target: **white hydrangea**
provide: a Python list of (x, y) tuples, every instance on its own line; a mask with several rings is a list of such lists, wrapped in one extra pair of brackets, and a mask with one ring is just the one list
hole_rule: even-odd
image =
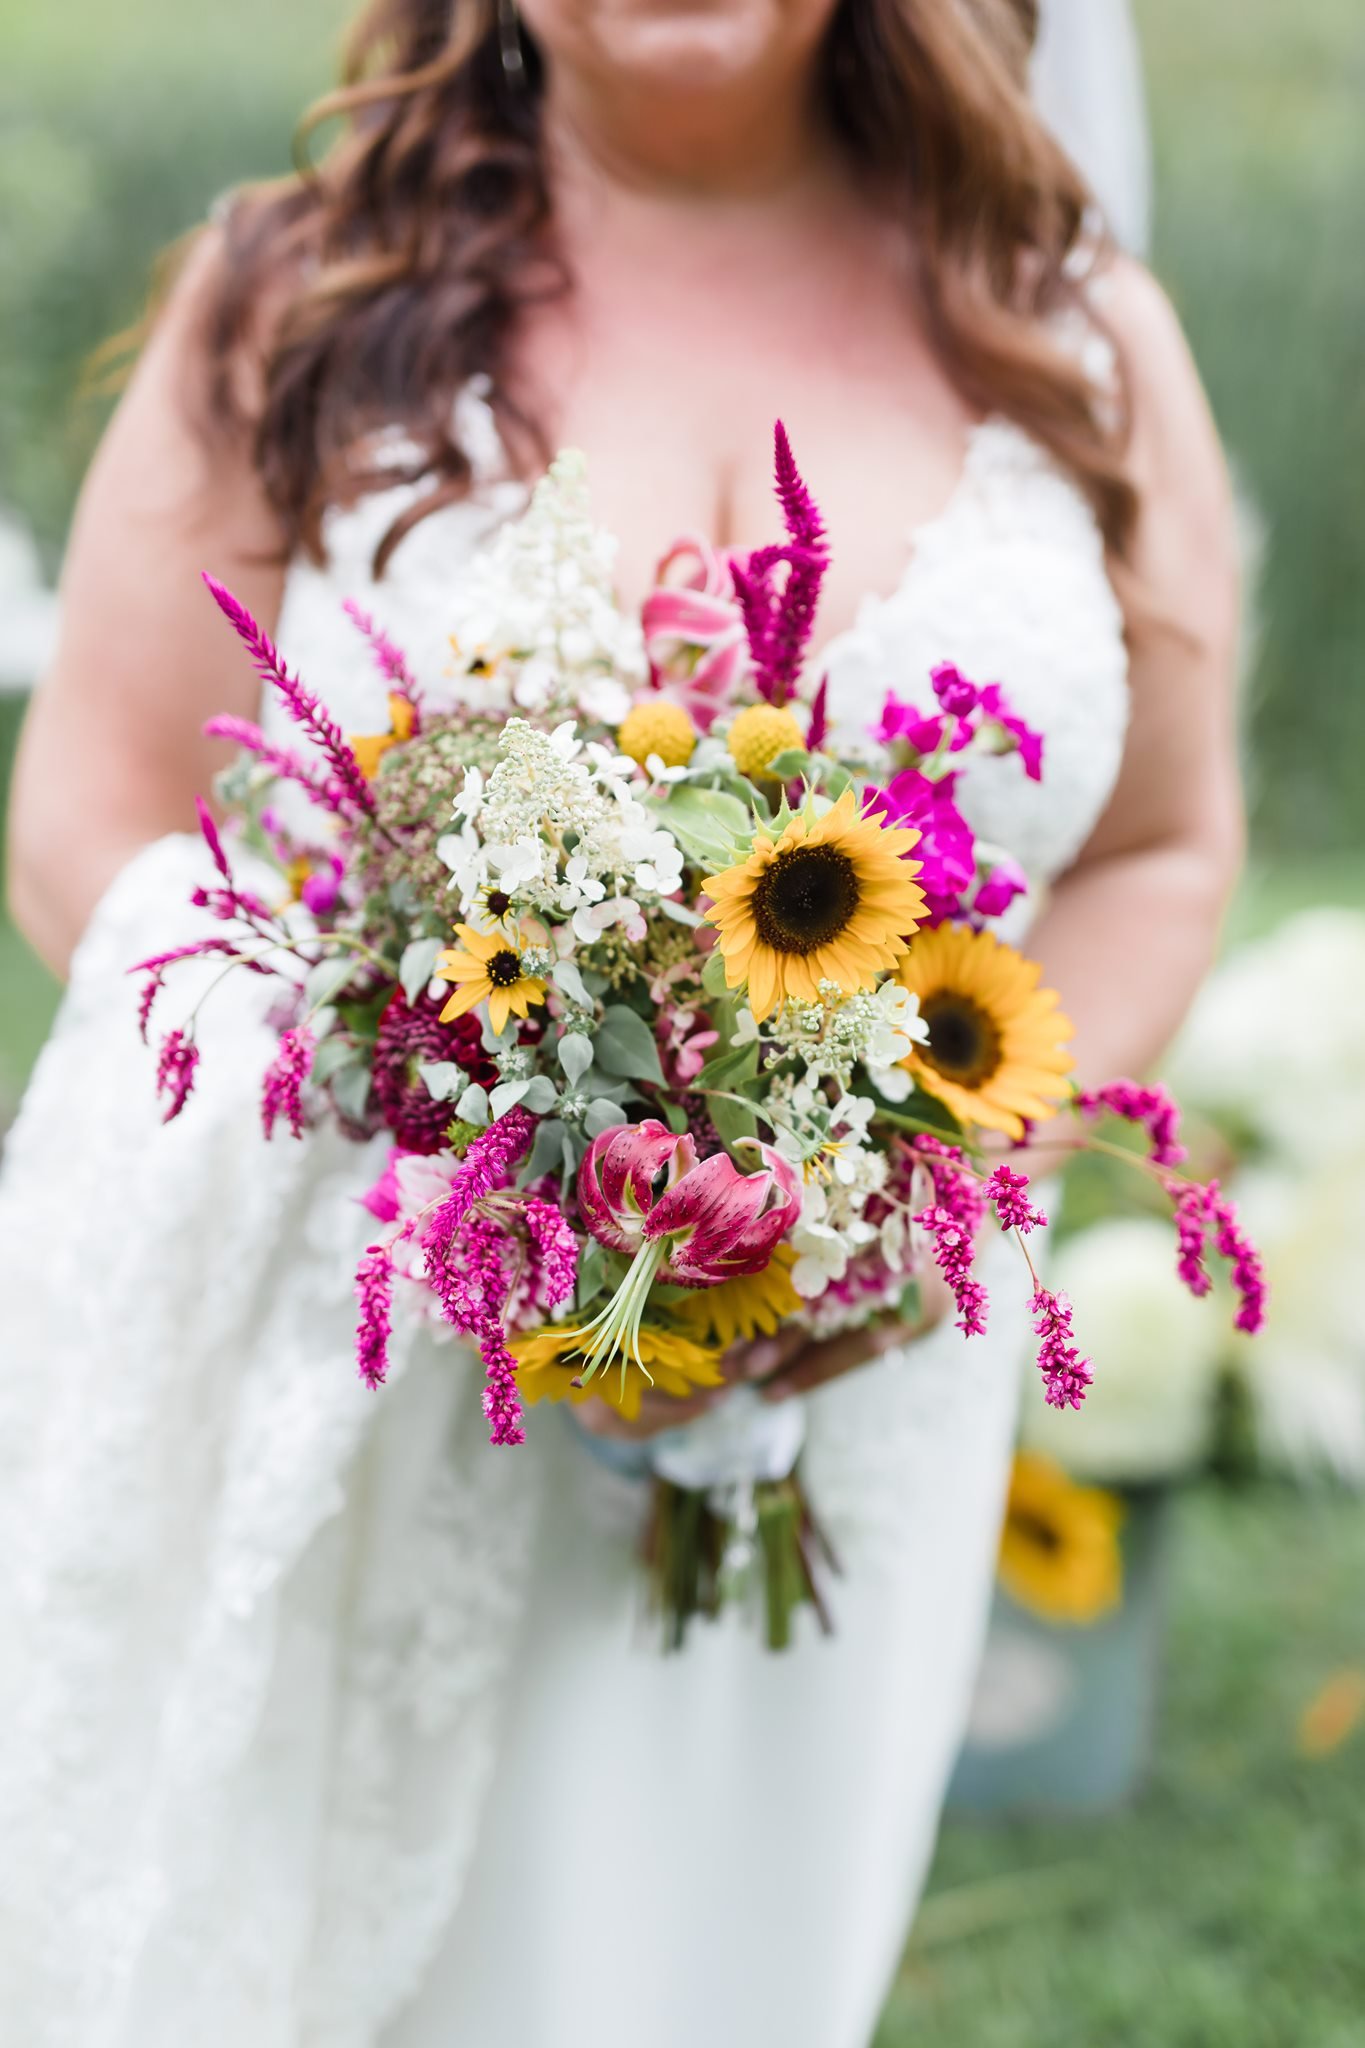
[(455, 592), (451, 616), (452, 640), (459, 663), (484, 663), (494, 673), (489, 684), (471, 678), (466, 694), (481, 702), (509, 702), (537, 715), (570, 710), (597, 723), (615, 725), (627, 714), (633, 689), (645, 681), (647, 669), (639, 620), (620, 611), (613, 590), (617, 541), (592, 521), (584, 456), (568, 449), (555, 459), (522, 518), (503, 527), (492, 543), (471, 560)]

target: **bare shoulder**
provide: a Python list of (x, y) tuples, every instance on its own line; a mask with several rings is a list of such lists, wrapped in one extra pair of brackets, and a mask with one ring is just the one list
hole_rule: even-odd
[(1141, 500), (1136, 566), (1159, 611), (1200, 638), (1223, 639), (1234, 632), (1239, 603), (1239, 560), (1233, 496), (1217, 428), (1180, 320), (1167, 294), (1143, 264), (1121, 256), (1104, 273), (1099, 305), (1124, 363), (1131, 407), (1130, 473)]

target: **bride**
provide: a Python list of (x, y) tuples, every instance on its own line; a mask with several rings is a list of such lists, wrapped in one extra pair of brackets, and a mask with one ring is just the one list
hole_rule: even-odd
[(982, 763), (968, 792), (977, 828), (1020, 854), (1033, 879), (1031, 943), (1073, 1015), (1082, 1077), (1141, 1069), (1168, 1038), (1205, 966), (1240, 847), (1230, 692), (1237, 584), (1227, 486), (1214, 433), (1174, 317), (1146, 273), (1112, 251), (1027, 95), (1030, 0), (376, 0), (356, 30), (335, 145), (316, 175), (244, 194), (197, 238), (88, 480), (68, 554), (61, 651), (32, 708), (14, 791), (11, 884), (19, 921), (71, 988), (12, 1137), (0, 1202), (0, 1544), (5, 1632), (0, 2003), (26, 2048), (751, 2048), (866, 2048), (923, 1878), (984, 1626), (1023, 1331), (1003, 1308), (989, 1340), (926, 1327), (875, 1361), (855, 1338), (756, 1360), (808, 1409), (807, 1483), (849, 1569), (836, 1591), (837, 1634), (772, 1658), (734, 1614), (666, 1660), (639, 1621), (632, 1555), (641, 1491), (555, 1416), (514, 1461), (487, 1451), (475, 1382), (451, 1349), (415, 1340), (380, 1396), (357, 1386), (348, 1360), (365, 1157), (328, 1133), (266, 1148), (254, 1111), (266, 1032), (252, 987), (213, 1005), (195, 1113), (160, 1131), (125, 968), (171, 942), (200, 865), (190, 802), (222, 762), (199, 730), (213, 712), (256, 713), (249, 671), (202, 596), (203, 567), (241, 594), (350, 729), (372, 730), (380, 689), (340, 603), (356, 597), (437, 677), (451, 587), (555, 446), (587, 450), (597, 516), (620, 538), (619, 589), (635, 603), (680, 526), (741, 547), (770, 535), (769, 427), (781, 412), (837, 542), (822, 621), (832, 709), (847, 731), (943, 658), (1007, 687), (1049, 746), (1043, 791)]

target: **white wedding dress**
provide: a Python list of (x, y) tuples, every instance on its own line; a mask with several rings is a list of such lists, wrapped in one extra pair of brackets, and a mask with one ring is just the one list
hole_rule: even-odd
[[(536, 1410), (523, 1452), (489, 1450), (468, 1354), (427, 1334), (404, 1343), (389, 1387), (366, 1393), (353, 1370), (351, 1276), (368, 1220), (354, 1203), (374, 1162), (330, 1133), (264, 1144), (256, 1110), (267, 1042), (259, 985), (237, 976), (205, 1011), (201, 1086), (181, 1121), (161, 1129), (126, 967), (196, 924), (182, 899), (204, 864), (197, 844), (178, 836), (145, 848), (111, 887), (81, 947), (62, 1013), (11, 1136), (0, 1195), (0, 1547), (4, 1649), (0, 1768), (0, 2032), (21, 2048), (866, 2048), (924, 1875), (983, 1636), (1026, 1332), (1024, 1275), (996, 1245), (991, 1335), (968, 1344), (950, 1327), (810, 1400), (807, 1483), (846, 1569), (832, 1593), (838, 1633), (773, 1657), (743, 1615), (698, 1627), (684, 1654), (665, 1659), (642, 1607), (633, 1550), (642, 1491), (589, 1457), (562, 1411)], [(865, 723), (888, 686), (919, 694), (935, 661), (1002, 682), (1048, 740), (1041, 791), (1006, 760), (971, 771), (975, 822), (1045, 882), (1073, 859), (1106, 801), (1120, 761), (1127, 707), (1123, 634), (1093, 518), (1077, 491), (1019, 429), (994, 420), (975, 430), (962, 483), (943, 515), (913, 536), (903, 583), (827, 650), (833, 710), (845, 727)], [(332, 520), (330, 567), (292, 572), (280, 634), (286, 653), (350, 729), (374, 729), (382, 691), (340, 601), (357, 595), (419, 659), (438, 664), (450, 581), (514, 492), (488, 483), (476, 501), (421, 523), (377, 588), (368, 561), (395, 503), (376, 499)], [(491, 420), (470, 397), (464, 427), (492, 464)], [(189, 987), (171, 983), (164, 1015), (175, 1022)]]

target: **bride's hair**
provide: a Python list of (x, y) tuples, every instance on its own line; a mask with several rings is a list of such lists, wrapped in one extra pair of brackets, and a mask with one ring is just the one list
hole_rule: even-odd
[[(552, 198), (540, 136), (541, 63), (525, 35), (523, 73), (509, 78), (500, 55), (497, 0), (371, 0), (348, 39), (342, 87), (310, 112), (303, 133), (340, 121), (341, 133), (321, 161), (282, 183), (241, 195), (228, 214), (225, 257), (210, 321), (211, 412), (252, 434), (255, 460), (289, 542), (319, 555), (325, 506), (406, 477), (430, 484), (384, 537), (378, 569), (416, 521), (468, 490), (471, 465), (455, 434), (454, 394), (481, 373), (512, 459), (530, 469), (547, 453), (504, 373), (518, 307), (569, 283), (552, 250)], [(842, 0), (830, 29), (823, 69), (830, 113), (852, 156), (901, 204), (912, 235), (924, 321), (947, 373), (969, 405), (1010, 415), (1068, 466), (1093, 502), (1111, 549), (1122, 555), (1137, 509), (1122, 463), (1127, 406), (1098, 400), (1074, 353), (1057, 340), (1052, 316), (1089, 310), (1077, 274), (1089, 207), (1085, 184), (1031, 107), (1026, 73), (1038, 12), (1033, 0)], [(243, 408), (239, 370), (253, 334), (266, 333), (257, 402)], [(391, 441), (381, 461), (377, 436), (400, 420), (415, 450), (410, 469), (395, 471)]]

